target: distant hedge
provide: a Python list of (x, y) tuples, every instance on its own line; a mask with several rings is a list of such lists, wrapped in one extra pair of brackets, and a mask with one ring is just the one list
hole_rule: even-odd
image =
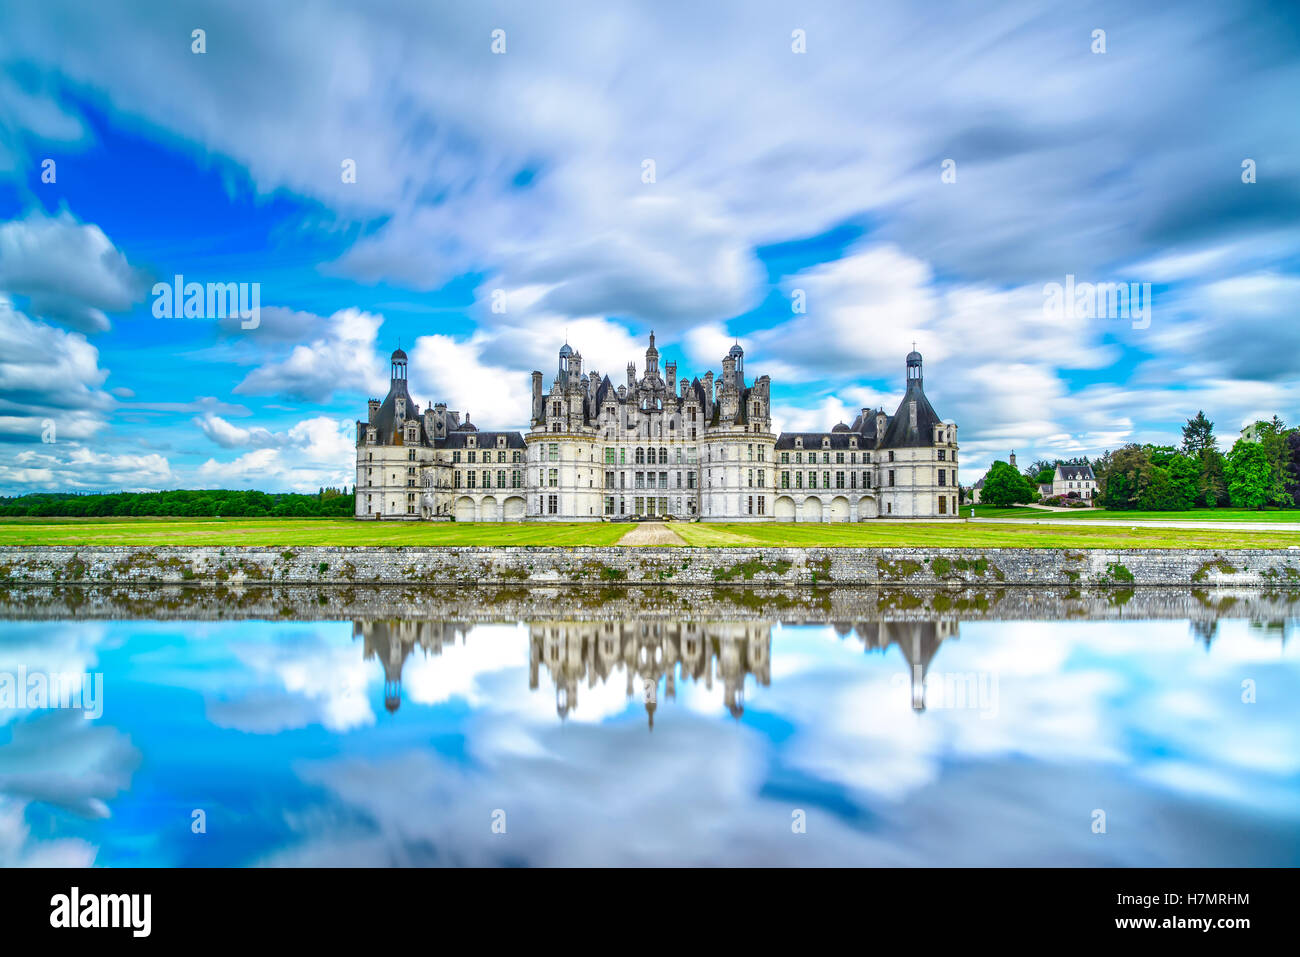
[(256, 491), (209, 490), (182, 490), (144, 493), (76, 494), (37, 493), (8, 498), (0, 497), (0, 517), (75, 517), (120, 516), (161, 517), (167, 516), (224, 517), (351, 517), (354, 513), (354, 494), (336, 489), (321, 489), (317, 494), (267, 493)]

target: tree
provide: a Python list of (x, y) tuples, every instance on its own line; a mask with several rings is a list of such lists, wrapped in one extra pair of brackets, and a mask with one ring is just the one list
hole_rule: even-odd
[(1201, 451), (1199, 458), (1198, 502), (1208, 508), (1213, 508), (1225, 505), (1229, 503), (1224, 456), (1214, 446)]
[(985, 476), (981, 499), (982, 503), (1005, 507), (1010, 505), (1027, 503), (1033, 501), (1035, 490), (1031, 482), (1006, 462), (995, 461)]
[(1203, 411), (1198, 411), (1196, 416), (1187, 420), (1187, 424), (1182, 429), (1183, 442), (1182, 449), (1183, 454), (1193, 458), (1198, 458), (1202, 452), (1208, 449), (1215, 449), (1217, 445), (1213, 430), (1213, 422), (1207, 418)]
[(1143, 510), (1162, 511), (1170, 511), (1185, 508), (1178, 490), (1173, 481), (1169, 469), (1152, 465), (1149, 478), (1137, 501), (1138, 508)]
[(1272, 471), (1263, 444), (1239, 439), (1227, 456), (1226, 476), (1230, 501), (1234, 507), (1261, 509), (1270, 502)]
[(1284, 479), (1284, 489), (1290, 497), (1293, 504), (1300, 506), (1300, 429), (1293, 429), (1287, 436), (1289, 459), (1288, 467)]
[(1120, 509), (1136, 509), (1152, 478), (1152, 466), (1147, 449), (1134, 443), (1108, 454), (1104, 488), (1098, 493), (1101, 504), (1109, 508)]
[(1168, 473), (1177, 497), (1176, 509), (1190, 509), (1195, 505), (1200, 495), (1200, 469), (1198, 460), (1189, 456), (1180, 454), (1173, 457), (1168, 465)]

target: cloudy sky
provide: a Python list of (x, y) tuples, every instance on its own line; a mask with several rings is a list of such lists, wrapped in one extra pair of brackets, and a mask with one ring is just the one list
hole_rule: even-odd
[[(550, 371), (566, 335), (592, 366), (618, 379), (654, 328), (661, 352), (691, 376), (714, 370), (734, 337), (745, 345), (747, 373), (772, 375), (778, 428), (826, 429), (866, 405), (893, 408), (901, 394), (903, 358), (914, 340), (925, 356), (927, 390), (939, 413), (960, 423), (966, 481), (1013, 447), (1022, 459), (1096, 453), (1128, 441), (1167, 441), (1201, 407), (1225, 438), (1256, 416), (1300, 417), (1300, 15), (1290, 3), (888, 4), (740, 2), (552, 5), (394, 0), (300, 3), (272, 12), (253, 4), (15, 0), (0, 11), (0, 491), (190, 487), (301, 489), (348, 483), (354, 420), (387, 388), (387, 357), (399, 340), (409, 353), (416, 401), (445, 400), (483, 426), (526, 428), (528, 371)], [(261, 323), (155, 316), (152, 285), (180, 274), (186, 281), (259, 283)], [(1077, 281), (1151, 283), (1150, 320), (1054, 317), (1045, 308), (1044, 284)]]

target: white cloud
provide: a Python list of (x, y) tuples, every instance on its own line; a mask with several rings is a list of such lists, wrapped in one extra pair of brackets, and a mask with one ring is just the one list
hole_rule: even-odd
[(216, 416), (211, 415), (195, 421), (203, 432), (225, 447), (257, 446), (253, 450), (225, 463), (210, 458), (196, 469), (196, 477), (204, 483), (216, 482), (233, 487), (276, 488), (305, 493), (313, 492), (322, 487), (340, 487), (352, 485), (355, 479), (355, 423), (350, 420), (318, 416), (298, 422), (286, 432), (273, 434), (264, 429), (242, 429)]
[(376, 350), (377, 333), (384, 317), (348, 307), (331, 315), (311, 342), (294, 346), (287, 357), (261, 365), (247, 374), (234, 390), (237, 394), (282, 396), (309, 402), (324, 402), (336, 393), (382, 395), (387, 391), (386, 365)]
[(24, 219), (0, 223), (0, 291), (29, 298), (29, 312), (92, 333), (109, 329), (107, 313), (127, 310), (144, 295), (144, 278), (96, 225), (81, 225), (67, 211), (52, 217), (35, 210)]

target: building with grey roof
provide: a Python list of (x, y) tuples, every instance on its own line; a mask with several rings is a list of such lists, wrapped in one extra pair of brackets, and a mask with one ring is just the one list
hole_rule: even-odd
[(744, 350), (737, 341), (721, 360), (722, 374), (678, 378), (676, 362), (661, 363), (652, 332), (641, 373), (629, 362), (622, 384), (583, 366), (582, 354), (565, 342), (548, 391), (541, 371), (532, 372), (529, 432), (484, 432), (441, 403), (421, 411), (407, 390), (407, 357), (400, 349), (393, 353), (390, 390), (384, 400), (370, 399), (368, 421), (357, 423), (357, 518), (574, 521), (656, 517), (726, 521), (854, 521), (875, 518), (956, 517), (958, 501), (957, 425), (941, 420), (924, 392), (921, 355), (914, 351), (906, 357), (906, 391), (894, 414), (864, 408), (851, 424), (839, 423), (826, 432), (772, 432), (770, 377), (746, 378)]

